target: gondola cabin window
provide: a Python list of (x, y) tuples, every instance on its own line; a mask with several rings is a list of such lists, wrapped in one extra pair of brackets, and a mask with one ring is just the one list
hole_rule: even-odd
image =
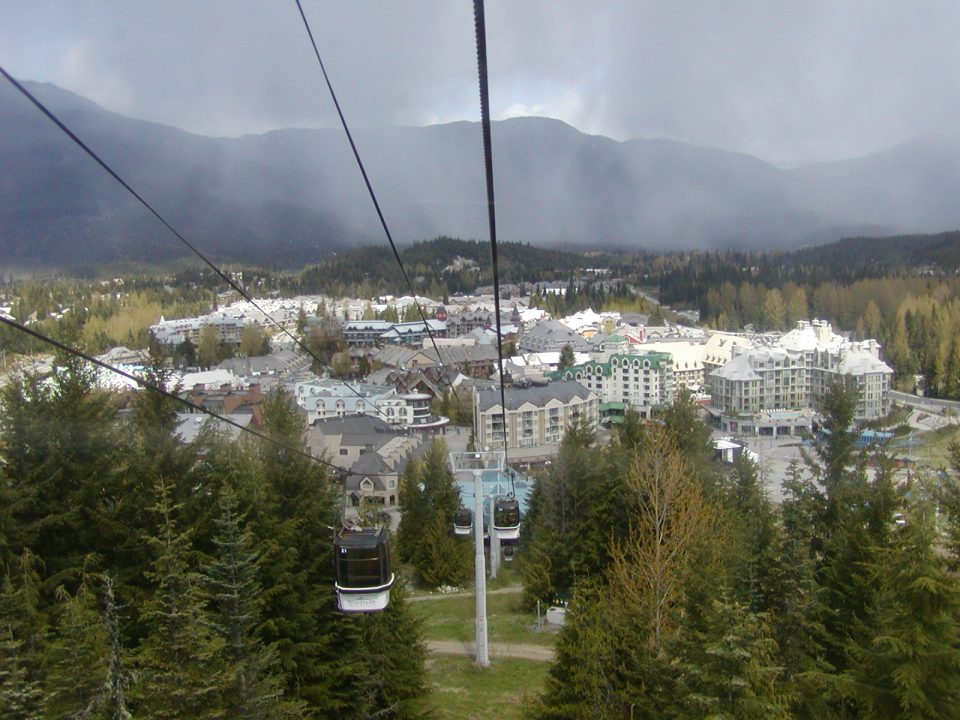
[(388, 534), (385, 528), (366, 528), (357, 530), (345, 529), (339, 533), (335, 542), (338, 606), (344, 612), (372, 612), (383, 610), (389, 603), (390, 589), (394, 580), (390, 565)]

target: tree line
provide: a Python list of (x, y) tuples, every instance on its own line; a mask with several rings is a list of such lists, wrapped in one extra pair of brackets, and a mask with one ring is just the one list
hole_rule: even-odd
[(856, 451), (850, 427), (854, 405), (853, 391), (838, 384), (829, 394), (824, 411), (831, 438), (790, 469), (781, 505), (773, 506), (766, 494), (757, 465), (743, 456), (729, 469), (712, 461), (708, 432), (689, 403), (673, 406), (657, 424), (645, 425), (630, 415), (606, 448), (583, 426), (568, 433), (557, 459), (535, 488), (518, 555), (529, 602), (572, 598), (545, 693), (528, 714), (543, 720), (586, 718), (954, 718), (960, 705), (960, 558), (956, 541), (960, 527), (960, 446), (954, 446), (955, 474), (940, 484), (915, 475), (908, 486), (895, 481), (891, 459), (882, 452), (869, 459)]
[[(66, 356), (49, 378), (24, 377), (4, 387), (0, 403), (0, 716), (6, 718), (167, 718), (413, 717), (423, 711), (425, 651), (418, 624), (410, 614), (401, 582), (396, 585), (388, 611), (368, 616), (347, 616), (335, 610), (332, 530), (339, 525), (343, 489), (327, 469), (295, 450), (304, 448), (302, 420), (288, 398), (276, 392), (264, 402), (264, 430), (281, 445), (255, 439), (232, 439), (208, 423), (193, 443), (183, 444), (175, 435), (176, 407), (159, 395), (143, 392), (128, 399), (96, 389), (89, 368)], [(150, 380), (162, 385), (165, 372), (156, 368)]]

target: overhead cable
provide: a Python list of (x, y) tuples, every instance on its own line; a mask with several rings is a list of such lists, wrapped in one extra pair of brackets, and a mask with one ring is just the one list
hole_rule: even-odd
[[(322, 59), (315, 39), (300, 0), (295, 1), (332, 100), (379, 220), (400, 270), (402, 276), (411, 294), (414, 303), (432, 343), (442, 370), (445, 369), (442, 356), (423, 309), (419, 302), (411, 281), (406, 271), (362, 160)], [(441, 375), (445, 379), (458, 406), (463, 410), (461, 401), (446, 373), (442, 371)]]
[(488, 80), (484, 5), (483, 0), (474, 0), (474, 13), (482, 130), (489, 228), (494, 291), (494, 300), (496, 321), (499, 381), (505, 462), (507, 451), (507, 431), (505, 394), (500, 306), (500, 290), (498, 264), (494, 186)]
[[(70, 129), (34, 95), (0, 66), (0, 73), (50, 120), (76, 144), (83, 150), (135, 198), (165, 227), (233, 289), (237, 292), (270, 322), (315, 360), (332, 375), (332, 371), (306, 344), (260, 307), (258, 303), (250, 296), (242, 286), (208, 259), (202, 252), (179, 232), (146, 200), (131, 186), (104, 160)], [(367, 399), (362, 393), (348, 383), (344, 382), (345, 387), (362, 399)], [(386, 413), (378, 407), (374, 406), (375, 410), (386, 418)]]
[[(305, 457), (321, 465), (327, 466), (339, 474), (356, 475), (359, 474), (282, 442), (267, 434), (260, 432), (217, 413), (199, 404), (194, 403), (173, 393), (158, 385), (101, 360), (73, 347), (48, 336), (5, 316), (0, 315), (0, 322), (27, 334), (59, 350), (80, 358), (92, 364), (133, 382), (145, 389), (159, 394), (191, 409), (217, 419), (242, 431), (269, 442), (283, 449)], [(363, 476), (379, 475), (375, 473), (363, 473)]]

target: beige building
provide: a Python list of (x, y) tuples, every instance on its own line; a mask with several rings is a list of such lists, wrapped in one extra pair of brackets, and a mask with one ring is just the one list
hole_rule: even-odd
[(747, 415), (769, 410), (818, 409), (824, 394), (835, 379), (845, 377), (856, 384), (858, 397), (855, 419), (866, 420), (881, 417), (889, 412), (889, 391), (893, 370), (880, 359), (880, 347), (876, 340), (852, 342), (834, 333), (828, 322), (815, 320), (811, 322), (800, 321), (794, 330), (784, 335), (775, 346), (737, 349), (730, 361), (709, 374), (713, 408), (727, 414)]
[(504, 432), (500, 388), (476, 389), (474, 395), (474, 444), (479, 448), (502, 449), (505, 437), (508, 448), (534, 447), (546, 444), (559, 443), (568, 427), (582, 418), (592, 427), (597, 427), (599, 420), (599, 401), (596, 393), (576, 381), (557, 381), (544, 386), (534, 386), (526, 388), (509, 388), (504, 391), (506, 406), (506, 432)]

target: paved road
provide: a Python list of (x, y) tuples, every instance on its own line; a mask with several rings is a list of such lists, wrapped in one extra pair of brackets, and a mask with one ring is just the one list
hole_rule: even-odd
[(889, 395), (892, 400), (930, 411), (937, 411), (941, 412), (945, 409), (949, 409), (955, 411), (960, 411), (960, 401), (943, 400), (923, 397), (890, 390)]
[[(443, 593), (437, 593), (421, 595), (408, 596), (408, 600), (412, 602), (436, 600), (442, 600), (450, 598), (474, 597), (474, 591), (461, 591), (463, 592)], [(494, 590), (487, 590), (487, 595), (518, 594), (523, 592), (523, 586), (519, 585), (514, 585)]]
[[(546, 662), (552, 662), (555, 658), (555, 650), (551, 647), (536, 645), (489, 643), (489, 655), (492, 661), (498, 658), (515, 658)], [(428, 651), (435, 654), (475, 656), (476, 652), (474, 643), (446, 640), (427, 640)]]

